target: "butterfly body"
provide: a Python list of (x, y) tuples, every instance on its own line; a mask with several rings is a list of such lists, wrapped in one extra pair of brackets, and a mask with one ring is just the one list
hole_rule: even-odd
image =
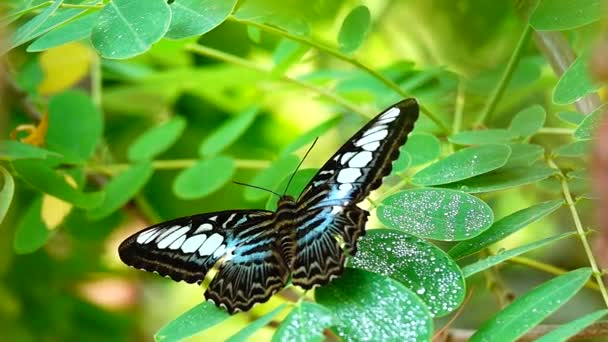
[(205, 297), (231, 313), (249, 310), (254, 304), (266, 301), (290, 281), (295, 285), (308, 289), (325, 284), (342, 273), (347, 256), (356, 254), (358, 239), (365, 234), (365, 226), (369, 213), (356, 205), (380, 186), (383, 178), (390, 173), (392, 162), (399, 156), (399, 147), (404, 144), (418, 116), (418, 107), (414, 99), (407, 99), (387, 109), (363, 127), (322, 167), (297, 199), (286, 195), (280, 197), (275, 212), (263, 210), (232, 210), (194, 215), (160, 223), (139, 232), (126, 239), (119, 247), (120, 258), (126, 264), (172, 278), (172, 280), (201, 283), (212, 268), (217, 270), (205, 293)]

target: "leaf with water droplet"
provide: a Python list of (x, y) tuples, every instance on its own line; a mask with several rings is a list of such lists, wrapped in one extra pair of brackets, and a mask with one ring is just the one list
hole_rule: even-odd
[(432, 161), (439, 157), (441, 150), (441, 142), (433, 135), (425, 133), (414, 133), (409, 136), (406, 144), (400, 150), (407, 153), (411, 156), (411, 166), (418, 166)]
[(554, 89), (553, 94), (553, 101), (555, 104), (562, 105), (573, 103), (590, 93), (595, 92), (600, 86), (593, 81), (590, 74), (590, 68), (588, 64), (589, 60), (589, 53), (582, 53), (562, 75)]
[(272, 342), (295, 341), (299, 341), (320, 342), (324, 340), (323, 329), (335, 325), (335, 320), (330, 310), (318, 304), (309, 302), (300, 302), (280, 324), (272, 338)]
[(509, 127), (509, 131), (513, 134), (517, 135), (521, 137), (528, 137), (536, 133), (539, 129), (543, 127), (546, 118), (546, 114), (545, 110), (542, 106), (538, 105), (533, 105), (518, 112), (512, 119)]
[(221, 1), (211, 0), (175, 0), (170, 6), (172, 14), (170, 27), (165, 37), (171, 39), (180, 39), (204, 34), (216, 27), (226, 20), (233, 10), (238, 0), (225, 0)]
[(208, 301), (205, 301), (179, 316), (179, 317), (162, 327), (154, 336), (155, 341), (178, 341), (194, 335), (200, 332), (218, 324), (231, 316), (225, 311), (218, 308), (212, 303)]
[(488, 230), (469, 240), (460, 242), (450, 249), (449, 254), (453, 258), (458, 259), (478, 252), (510, 235), (557, 210), (563, 204), (563, 200), (554, 200), (536, 204), (530, 207), (520, 210), (500, 219), (493, 224)]
[(509, 145), (512, 151), (512, 153), (509, 159), (503, 168), (520, 167), (528, 167), (533, 164), (543, 156), (545, 151), (544, 147), (539, 145), (534, 144), (518, 143)]
[(430, 165), (413, 176), (412, 182), (419, 185), (437, 185), (455, 182), (486, 173), (504, 166), (511, 154), (510, 146), (497, 144), (488, 144), (486, 145), (476, 146), (463, 149)]
[(575, 320), (565, 324), (561, 325), (540, 338), (535, 342), (565, 342), (569, 340), (569, 338), (575, 335), (596, 321), (608, 314), (608, 310), (600, 310), (595, 312), (585, 315)]
[(493, 221), (493, 213), (491, 209), (486, 203), (475, 197), (464, 192), (444, 189), (423, 188), (403, 191), (398, 192), (384, 199), (378, 208), (377, 213), (379, 220), (388, 227), (398, 229), (419, 237), (439, 240), (450, 241), (469, 239), (479, 234), (489, 227)]
[(554, 31), (568, 30), (589, 24), (600, 19), (603, 13), (601, 5), (602, 0), (580, 0), (576, 1), (568, 0), (543, 0), (536, 7), (530, 18), (530, 25), (537, 30), (541, 31), (545, 30)]
[(455, 309), (463, 302), (465, 295), (465, 282), (460, 268), (444, 251), (424, 240), (397, 230), (387, 229), (371, 229), (359, 242), (359, 252), (349, 261), (352, 267), (360, 268), (392, 278), (402, 283), (420, 297), (427, 305), (431, 313), (436, 317), (447, 315)]
[(517, 298), (513, 302), (482, 325), (470, 339), (471, 342), (488, 341), (493, 341), (498, 336), (505, 341), (515, 341), (554, 312), (576, 294), (583, 286), (587, 281), (592, 273), (590, 268), (581, 268), (552, 279), (537, 287)]
[(599, 127), (601, 120), (605, 117), (605, 113), (608, 109), (608, 104), (604, 104), (596, 109), (590, 114), (586, 116), (574, 133), (575, 138), (580, 140), (587, 139), (592, 139)]
[(315, 294), (316, 301), (331, 310), (337, 319), (335, 330), (344, 341), (400, 341), (405, 342), (426, 341), (430, 340), (432, 331), (432, 317), (423, 301), (412, 292), (400, 283), (390, 278), (359, 269), (347, 268), (342, 276), (323, 287), (316, 289)]

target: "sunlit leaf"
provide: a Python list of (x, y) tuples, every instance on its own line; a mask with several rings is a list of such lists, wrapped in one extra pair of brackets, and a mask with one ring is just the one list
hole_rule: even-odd
[(508, 145), (490, 144), (472, 147), (460, 150), (449, 156), (430, 165), (413, 176), (412, 182), (419, 185), (437, 185), (450, 183), (480, 175), (499, 168), (505, 164), (511, 154), (511, 150)]
[(432, 332), (432, 323), (431, 316), (425, 304), (415, 294), (400, 283), (392, 279), (363, 270), (347, 268), (342, 276), (325, 286), (316, 289), (315, 294), (316, 301), (331, 310), (336, 318), (337, 322), (335, 329), (339, 337), (347, 341), (380, 341), (391, 340), (407, 342), (424, 341), (430, 340)]
[(343, 118), (336, 116), (314, 127), (308, 131), (302, 134), (295, 139), (286, 146), (281, 152), (282, 156), (290, 154), (296, 151), (300, 148), (312, 142), (316, 138), (321, 136), (330, 129), (337, 125)]
[(165, 122), (148, 130), (137, 138), (129, 147), (127, 153), (129, 160), (133, 161), (150, 160), (154, 158), (165, 151), (170, 147), (178, 140), (186, 126), (186, 121), (182, 118), (177, 116)]
[(40, 95), (50, 95), (58, 93), (73, 87), (88, 74), (89, 68), (95, 56), (92, 50), (86, 45), (77, 42), (73, 42), (56, 47), (45, 51), (40, 54), (40, 64), (45, 77), (38, 88)]
[(360, 268), (392, 278), (402, 283), (421, 298), (434, 316), (444, 316), (458, 307), (465, 298), (465, 282), (460, 268), (444, 251), (424, 240), (396, 230), (388, 229), (371, 229), (359, 242), (359, 250), (355, 257), (351, 259), (351, 266)]
[(469, 239), (479, 234), (490, 226), (493, 221), (493, 213), (491, 209), (486, 203), (475, 197), (463, 192), (445, 189), (423, 188), (400, 191), (384, 199), (378, 208), (377, 213), (378, 217), (382, 223), (389, 227), (401, 230), (422, 238), (450, 241)]
[[(281, 157), (272, 163), (271, 166), (258, 172), (253, 179), (247, 183), (250, 184), (268, 189), (275, 189), (286, 176), (294, 172), (299, 162), (299, 158), (297, 156), (289, 154)], [(268, 192), (252, 188), (246, 188), (244, 191), (244, 198), (248, 201), (256, 201), (261, 200), (268, 196)]]
[(408, 153), (411, 158), (411, 166), (418, 166), (434, 160), (439, 157), (441, 150), (441, 143), (436, 137), (430, 134), (422, 133), (414, 133), (409, 136), (407, 142), (401, 149), (403, 151)]
[(590, 146), (591, 140), (580, 140), (582, 141), (577, 141), (569, 144), (563, 145), (555, 149), (552, 153), (556, 156), (569, 157), (579, 157), (583, 156), (588, 155), (590, 150)]
[(236, 168), (234, 159), (224, 156), (218, 156), (213, 158), (199, 161), (192, 166), (180, 172), (175, 180), (173, 184), (173, 190), (176, 195), (183, 199), (194, 199), (206, 196), (218, 190), (231, 180)]
[(232, 12), (237, 2), (236, 0), (225, 0), (221, 1), (209, 0), (175, 0), (170, 6), (172, 14), (170, 27), (166, 35), (167, 38), (178, 39), (205, 34), (222, 23)]
[(200, 304), (199, 304), (183, 314), (160, 329), (154, 336), (155, 341), (178, 341), (194, 335), (204, 330), (216, 325), (230, 317), (230, 315), (225, 311), (218, 308), (213, 303), (206, 301)]
[(5, 160), (30, 159), (44, 159), (48, 157), (60, 157), (61, 155), (52, 151), (16, 141), (6, 140), (8, 141), (0, 141), (0, 160)]
[(148, 0), (144, 2), (137, 0), (113, 0), (106, 4), (100, 12), (98, 20), (91, 33), (91, 42), (103, 58), (119, 59), (128, 58), (146, 52), (152, 45), (163, 37), (168, 30), (171, 19), (171, 10), (165, 0)]
[(449, 255), (454, 258), (459, 258), (476, 253), (501, 240), (523, 228), (545, 217), (559, 208), (563, 204), (563, 200), (554, 200), (536, 204), (530, 207), (520, 210), (498, 220), (488, 229), (474, 238), (461, 242), (457, 244), (449, 250)]
[(544, 147), (536, 144), (530, 144), (519, 143), (515, 144), (510, 144), (509, 146), (512, 152), (509, 159), (503, 168), (520, 167), (527, 167), (532, 165), (544, 155), (545, 151)]
[(534, 105), (522, 110), (515, 115), (512, 120), (509, 127), (509, 131), (516, 135), (523, 137), (528, 137), (536, 133), (539, 129), (543, 127), (546, 118), (546, 114), (545, 110), (542, 106), (538, 105)]
[(358, 49), (364, 41), (370, 27), (371, 19), (371, 15), (369, 9), (365, 6), (358, 6), (351, 11), (344, 20), (338, 36), (338, 41), (340, 49), (343, 53), (351, 53)]
[(88, 211), (89, 218), (96, 220), (103, 218), (107, 216), (124, 205), (143, 188), (153, 173), (153, 169), (151, 163), (143, 163), (132, 166), (118, 175), (114, 176), (104, 187), (105, 195), (103, 202), (98, 206)]
[[(42, 198), (41, 218), (47, 228), (52, 230), (58, 227), (65, 219), (73, 209), (73, 205), (70, 203), (53, 196), (46, 194), (44, 194)], [(78, 186), (75, 180), (70, 176), (66, 174), (64, 178), (68, 184), (77, 189)]]
[(67, 23), (64, 25), (56, 28), (40, 37), (27, 47), (27, 52), (33, 52), (42, 51), (68, 43), (81, 40), (87, 38), (91, 35), (92, 29), (98, 18), (98, 12), (92, 12)]
[(585, 139), (592, 139), (595, 135), (600, 125), (601, 121), (608, 109), (608, 105), (604, 104), (595, 110), (590, 114), (586, 116), (574, 133), (575, 138), (582, 140)]
[(547, 238), (537, 241), (506, 251), (500, 251), (498, 254), (487, 257), (467, 266), (463, 267), (462, 271), (465, 277), (469, 277), (473, 275), (503, 262), (517, 256), (553, 243), (567, 237), (575, 236), (577, 232), (570, 232)]
[(455, 144), (464, 145), (479, 145), (484, 144), (507, 143), (511, 141), (517, 137), (511, 131), (504, 129), (484, 129), (486, 130), (463, 131), (448, 137), (448, 141)]
[(47, 228), (43, 222), (41, 216), (41, 211), (42, 201), (40, 197), (34, 200), (27, 209), (17, 226), (13, 243), (13, 248), (17, 254), (25, 254), (34, 252), (44, 245), (52, 235), (52, 231)]
[(514, 341), (546, 318), (564, 304), (581, 289), (592, 273), (590, 268), (582, 268), (570, 272), (555, 278), (539, 286), (517, 298), (508, 306), (483, 324), (470, 339), (471, 342), (485, 341), (490, 340), (497, 336), (506, 341)]
[(542, 0), (530, 17), (530, 24), (537, 30), (541, 31), (546, 30), (551, 31), (568, 30), (592, 23), (600, 19), (602, 15), (602, 0), (580, 0), (576, 1), (566, 0)]
[(589, 67), (588, 63), (589, 59), (589, 54), (581, 54), (575, 61), (563, 74), (559, 80), (553, 92), (553, 102), (556, 104), (563, 105), (573, 103), (588, 94), (596, 91), (600, 87), (592, 81), (589, 71)]
[(68, 91), (51, 98), (49, 102), (49, 126), (47, 134), (47, 146), (51, 149), (62, 154), (71, 162), (79, 162), (89, 159), (92, 155), (97, 145), (101, 139), (103, 130), (103, 118), (101, 113), (86, 94), (80, 91)]
[[(289, 187), (287, 190), (286, 194), (296, 198), (299, 196), (306, 186), (316, 174), (318, 171), (318, 169), (312, 169), (301, 169), (297, 171), (293, 178)], [(285, 177), (283, 179), (273, 190), (281, 195), (286, 189), (287, 183), (291, 177), (291, 173)], [(266, 209), (274, 212), (277, 208), (277, 204), (278, 198), (275, 196), (270, 196), (266, 204)]]
[[(37, 37), (45, 32), (40, 30), (42, 26), (57, 10), (63, 2), (63, 0), (55, 0), (50, 6), (46, 8), (40, 13), (26, 23), (21, 26), (13, 33), (11, 41), (9, 50)], [(4, 49), (0, 50), (0, 55), (4, 55), (5, 51)]]
[(575, 320), (565, 324), (561, 325), (540, 338), (535, 342), (564, 342), (569, 340), (569, 338), (575, 335), (596, 321), (600, 319), (608, 314), (608, 310), (601, 310), (585, 315)]
[(535, 183), (556, 174), (556, 170), (552, 168), (540, 165), (535, 165), (528, 167), (506, 167), (481, 175), (457, 182), (442, 185), (441, 187), (458, 190), (470, 193), (478, 193), (495, 191), (507, 189), (527, 184)]
[(252, 335), (260, 329), (268, 324), (279, 314), (288, 306), (286, 304), (282, 304), (268, 313), (256, 320), (247, 325), (247, 326), (226, 340), (228, 342), (246, 342), (249, 338)]
[(5, 168), (0, 165), (1, 182), (2, 186), (0, 189), (0, 222), (1, 224), (9, 208), (13, 198), (15, 187), (14, 181), (11, 175)]
[(333, 326), (335, 321), (331, 311), (321, 305), (311, 302), (305, 301), (294, 307), (287, 317), (280, 324), (272, 338), (272, 342), (297, 341), (322, 342), (324, 339), (323, 329)]
[(210, 157), (219, 153), (236, 141), (251, 125), (254, 121), (260, 108), (254, 107), (246, 110), (226, 122), (206, 138), (201, 144), (199, 148), (199, 155), (206, 157)]
[(21, 178), (34, 187), (41, 191), (71, 203), (77, 207), (86, 208), (91, 208), (97, 206), (102, 201), (104, 196), (103, 192), (82, 192), (76, 189), (67, 183), (64, 177), (48, 167), (45, 163), (38, 160), (16, 160), (11, 163)]

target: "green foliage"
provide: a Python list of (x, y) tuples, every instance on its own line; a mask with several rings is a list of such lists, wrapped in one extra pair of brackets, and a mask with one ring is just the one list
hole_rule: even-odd
[(140, 136), (129, 146), (127, 154), (129, 160), (134, 161), (150, 160), (153, 159), (173, 145), (178, 140), (186, 126), (186, 121), (179, 117), (175, 117), (157, 126), (150, 129)]
[(230, 317), (226, 312), (220, 310), (210, 302), (206, 301), (194, 307), (160, 329), (154, 336), (155, 341), (178, 341), (194, 335), (201, 331), (218, 324)]
[(553, 92), (553, 102), (557, 104), (568, 104), (573, 103), (588, 94), (596, 91), (600, 87), (592, 81), (588, 71), (589, 67), (588, 63), (589, 55), (588, 53), (584, 53), (576, 59), (576, 60), (564, 73), (559, 80)]
[(360, 6), (355, 8), (348, 14), (343, 23), (338, 35), (338, 43), (342, 52), (346, 53), (350, 53), (354, 51), (362, 44), (369, 29), (371, 19), (371, 15), (368, 8), (365, 6)]
[[(293, 172), (299, 163), (299, 159), (297, 156), (289, 154), (281, 157), (273, 162), (269, 167), (257, 173), (249, 183), (256, 186), (268, 189), (277, 189), (282, 180)], [(267, 197), (268, 192), (253, 188), (246, 188), (244, 192), (244, 198), (249, 201), (258, 201)]]
[(527, 137), (531, 136), (544, 126), (546, 118), (546, 114), (545, 110), (542, 106), (538, 105), (534, 105), (517, 113), (512, 119), (509, 127), (509, 131), (521, 137)]
[(584, 119), (577, 128), (574, 133), (574, 137), (578, 139), (591, 139), (594, 135), (599, 126), (602, 117), (608, 107), (608, 106), (604, 105), (598, 108), (588, 115)]
[(4, 167), (0, 166), (0, 173), (2, 176), (2, 186), (0, 189), (0, 222), (1, 224), (10, 206), (15, 191), (14, 186), (14, 181), (12, 176)]
[(567, 30), (586, 25), (600, 19), (602, 14), (602, 0), (580, 0), (575, 2), (567, 0), (541, 0), (531, 17), (530, 23), (536, 30)]
[(173, 185), (173, 191), (176, 196), (185, 199), (194, 199), (206, 196), (216, 191), (231, 180), (235, 170), (235, 163), (232, 158), (224, 156), (219, 156), (209, 159), (198, 161), (190, 167), (182, 171), (177, 177)]
[(175, 0), (170, 6), (172, 15), (170, 27), (166, 35), (167, 38), (178, 39), (201, 35), (210, 31), (224, 21), (232, 12), (236, 4), (237, 0), (221, 1), (219, 2), (211, 0)]
[(23, 216), (16, 229), (15, 236), (13, 243), (13, 247), (16, 253), (21, 254), (25, 254), (30, 253), (42, 247), (52, 235), (52, 231), (48, 229), (42, 220), (41, 216), (42, 198), (34, 200)]
[(216, 130), (215, 132), (206, 138), (201, 144), (199, 148), (199, 154), (204, 157), (210, 157), (215, 155), (224, 150), (228, 146), (237, 140), (251, 125), (257, 116), (258, 108), (251, 108), (246, 110), (233, 119), (227, 122)]
[(542, 336), (541, 338), (536, 341), (541, 342), (564, 342), (577, 333), (601, 318), (608, 314), (608, 310), (600, 310), (581, 317), (573, 321), (563, 325), (553, 330), (547, 334)]
[(309, 302), (302, 302), (292, 310), (288, 316), (284, 319), (273, 336), (272, 342), (290, 341), (297, 340), (316, 342), (320, 342), (324, 340), (323, 330), (334, 325), (335, 320), (330, 310), (320, 305)]
[(257, 320), (253, 322), (243, 329), (237, 333), (226, 340), (228, 342), (246, 342), (252, 334), (269, 323), (279, 314), (286, 308), (286, 304), (282, 304)]

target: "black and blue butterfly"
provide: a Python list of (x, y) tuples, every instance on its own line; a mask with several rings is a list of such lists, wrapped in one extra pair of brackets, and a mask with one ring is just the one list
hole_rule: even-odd
[(419, 109), (415, 99), (406, 99), (386, 109), (363, 127), (331, 157), (312, 179), (297, 200), (285, 194), (279, 198), (276, 212), (261, 210), (232, 210), (194, 215), (156, 224), (129, 237), (119, 247), (120, 258), (125, 264), (189, 283), (201, 283), (211, 269), (217, 270), (205, 293), (205, 297), (231, 313), (249, 310), (254, 304), (266, 301), (291, 280), (292, 284), (308, 289), (325, 284), (342, 273), (347, 255), (354, 255), (357, 250), (357, 241), (365, 232), (365, 226), (369, 213), (356, 205), (382, 184), (382, 178), (390, 174), (392, 162), (399, 156), (399, 149), (406, 141), (418, 117)]

